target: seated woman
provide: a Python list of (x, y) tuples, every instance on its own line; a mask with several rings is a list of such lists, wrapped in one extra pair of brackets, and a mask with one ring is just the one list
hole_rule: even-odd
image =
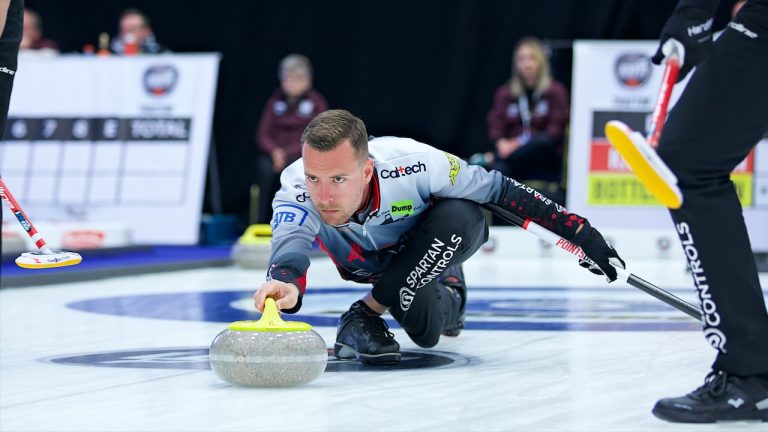
[(495, 143), (495, 151), (473, 156), (470, 161), (499, 171), (505, 175), (520, 180), (532, 179), (559, 180), (561, 176), (565, 129), (569, 116), (568, 94), (564, 85), (551, 78), (549, 62), (539, 39), (528, 37), (519, 41), (515, 48), (511, 79), (496, 91), (492, 108), (487, 117), (489, 138)]

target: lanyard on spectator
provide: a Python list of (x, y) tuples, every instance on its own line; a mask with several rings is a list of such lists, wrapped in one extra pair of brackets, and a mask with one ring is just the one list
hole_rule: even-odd
[(529, 101), (527, 95), (525, 91), (520, 95), (518, 105), (519, 103), (520, 114), (523, 130), (520, 139), (521, 144), (525, 144), (530, 139), (531, 133), (531, 120), (532, 116)]

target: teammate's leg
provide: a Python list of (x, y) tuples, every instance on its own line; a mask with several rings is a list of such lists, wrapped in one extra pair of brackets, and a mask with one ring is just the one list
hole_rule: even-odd
[[(24, 4), (23, 0), (12, 0), (9, 5), (6, 15), (5, 26), (0, 37), (0, 140), (5, 131), (7, 120), (9, 105), (14, 79), (17, 69), (17, 63), (19, 47), (23, 31), (23, 16)], [(3, 213), (0, 207), (0, 225), (2, 225)]]
[(22, 37), (23, 27), (23, 16), (24, 4), (23, 0), (11, 0), (7, 13), (5, 27), (0, 38), (0, 137), (5, 129), (7, 118), (9, 105), (14, 79), (17, 69), (19, 45)]
[[(756, 403), (765, 397), (768, 405), (768, 317), (742, 212), (730, 174), (733, 168), (742, 161), (768, 128), (768, 85), (765, 78), (768, 74), (768, 1), (747, 2), (736, 20), (742, 30), (728, 27), (715, 43), (711, 57), (699, 65), (679, 102), (670, 113), (659, 147), (659, 154), (677, 176), (683, 196), (682, 208), (670, 211), (689, 262), (704, 314), (704, 330), (707, 340), (718, 352), (713, 368), (718, 374), (709, 379), (705, 386), (685, 397), (660, 401), (653, 412), (660, 417), (679, 421), (711, 421), (739, 416), (750, 410), (755, 413)], [(739, 394), (744, 403), (733, 406), (727, 403), (734, 389), (748, 390), (749, 395)], [(728, 383), (728, 390), (717, 395), (712, 392)], [(767, 405), (763, 416), (768, 419)]]

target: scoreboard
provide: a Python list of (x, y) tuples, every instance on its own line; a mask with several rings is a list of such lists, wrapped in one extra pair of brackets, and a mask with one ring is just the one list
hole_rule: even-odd
[(21, 55), (4, 138), (0, 148), (0, 174), (33, 221), (123, 222), (129, 226), (135, 243), (168, 244), (192, 244), (198, 242), (198, 236), (219, 56), (215, 54), (104, 57), (64, 56), (43, 58)]

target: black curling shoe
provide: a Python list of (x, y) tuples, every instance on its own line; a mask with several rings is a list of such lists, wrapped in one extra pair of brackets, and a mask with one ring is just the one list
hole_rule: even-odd
[(710, 423), (722, 421), (768, 421), (768, 379), (757, 376), (745, 377), (737, 377), (722, 371), (708, 373), (704, 385), (685, 396), (659, 400), (654, 407), (652, 412), (656, 417), (672, 422), (695, 423)]
[(364, 363), (375, 364), (397, 363), (401, 360), (400, 346), (390, 331), (385, 321), (377, 314), (372, 311), (363, 301), (359, 300), (352, 305), (349, 310), (342, 315), (337, 331), (337, 337), (334, 349), (336, 357), (340, 359), (356, 359)]

